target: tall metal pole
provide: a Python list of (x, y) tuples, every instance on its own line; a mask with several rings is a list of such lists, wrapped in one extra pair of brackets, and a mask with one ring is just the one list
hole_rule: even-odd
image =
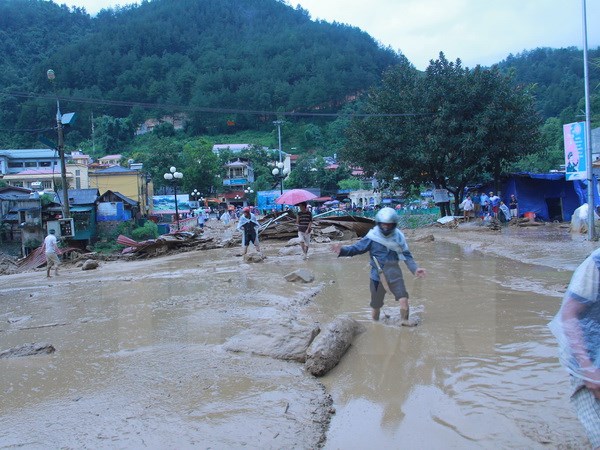
[(590, 108), (589, 85), (588, 60), (587, 26), (586, 13), (586, 0), (582, 0), (583, 37), (583, 51), (585, 102), (585, 139), (587, 152), (586, 153), (587, 175), (587, 192), (588, 214), (588, 239), (591, 241), (595, 239), (595, 223), (594, 190), (597, 187), (593, 185), (592, 155), (591, 138)]
[(175, 205), (176, 223), (177, 229), (179, 232), (180, 228), (179, 215), (178, 209), (177, 194), (177, 179), (175, 178), (173, 178), (174, 184), (174, 189)]
[(282, 152), (281, 133), (281, 126), (283, 122), (283, 121), (278, 120), (273, 122), (276, 126), (277, 124), (278, 132), (279, 154), (279, 162), (282, 162)]
[(66, 173), (66, 167), (64, 151), (64, 137), (62, 123), (62, 116), (60, 110), (59, 100), (57, 98), (57, 110), (56, 119), (57, 123), (58, 143), (57, 145), (60, 159), (61, 169), (61, 179), (63, 191), (63, 214), (64, 218), (70, 218), (70, 211), (68, 193), (68, 187)]

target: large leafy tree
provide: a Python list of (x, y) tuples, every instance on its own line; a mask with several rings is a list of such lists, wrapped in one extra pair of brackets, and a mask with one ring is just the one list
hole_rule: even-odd
[(474, 69), (463, 68), (460, 60), (450, 63), (441, 52), (438, 60), (432, 61), (424, 74), (419, 74), (406, 59), (384, 75), (382, 86), (372, 90), (365, 103), (365, 111), (373, 116), (352, 121), (348, 134), (348, 144), (342, 156), (348, 161), (361, 166), (380, 180), (384, 186), (393, 179), (406, 189), (427, 183), (454, 193), (456, 208), (467, 184), (498, 178), (510, 163), (538, 149), (539, 119), (533, 108), (533, 99), (527, 88), (514, 88), (509, 76), (503, 75), (495, 68), (485, 69), (478, 66)]
[(212, 194), (218, 185), (219, 181), (217, 176), (220, 172), (219, 158), (212, 152), (212, 143), (204, 139), (196, 139), (183, 145), (181, 172), (185, 175), (182, 181), (182, 187), (185, 192), (189, 193), (196, 189), (202, 194), (206, 196)]

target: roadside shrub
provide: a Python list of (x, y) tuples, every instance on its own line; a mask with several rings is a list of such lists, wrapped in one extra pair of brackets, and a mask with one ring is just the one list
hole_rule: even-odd
[(102, 242), (98, 241), (94, 246), (94, 251), (98, 253), (105, 254), (111, 254), (115, 253), (120, 252), (125, 248), (124, 246), (116, 243), (117, 242), (111, 241)]
[(143, 226), (135, 229), (131, 232), (131, 237), (137, 241), (141, 241), (150, 239), (154, 239), (158, 237), (158, 228), (157, 224), (151, 221), (146, 221)]

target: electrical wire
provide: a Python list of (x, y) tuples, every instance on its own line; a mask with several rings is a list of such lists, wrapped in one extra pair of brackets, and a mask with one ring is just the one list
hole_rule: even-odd
[(327, 113), (305, 112), (287, 111), (289, 112), (256, 110), (249, 110), (230, 108), (220, 108), (198, 107), (170, 104), (139, 102), (115, 100), (97, 99), (81, 97), (55, 96), (56, 95), (34, 93), (30, 92), (8, 92), (4, 94), (22, 98), (56, 100), (87, 104), (130, 107), (138, 107), (148, 109), (153, 109), (155, 108), (194, 112), (226, 114), (241, 114), (266, 116), (309, 117), (405, 117), (429, 115), (434, 113)]

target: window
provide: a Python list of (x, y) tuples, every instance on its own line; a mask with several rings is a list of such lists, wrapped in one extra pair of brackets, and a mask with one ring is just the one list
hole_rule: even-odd
[(24, 164), (23, 162), (9, 162), (8, 165), (9, 168), (22, 168)]
[(25, 167), (37, 167), (37, 162), (33, 161), (33, 162), (31, 161), (27, 161), (29, 162), (25, 162)]
[(51, 162), (49, 161), (43, 161), (39, 163), (39, 166), (42, 167), (51, 167)]

